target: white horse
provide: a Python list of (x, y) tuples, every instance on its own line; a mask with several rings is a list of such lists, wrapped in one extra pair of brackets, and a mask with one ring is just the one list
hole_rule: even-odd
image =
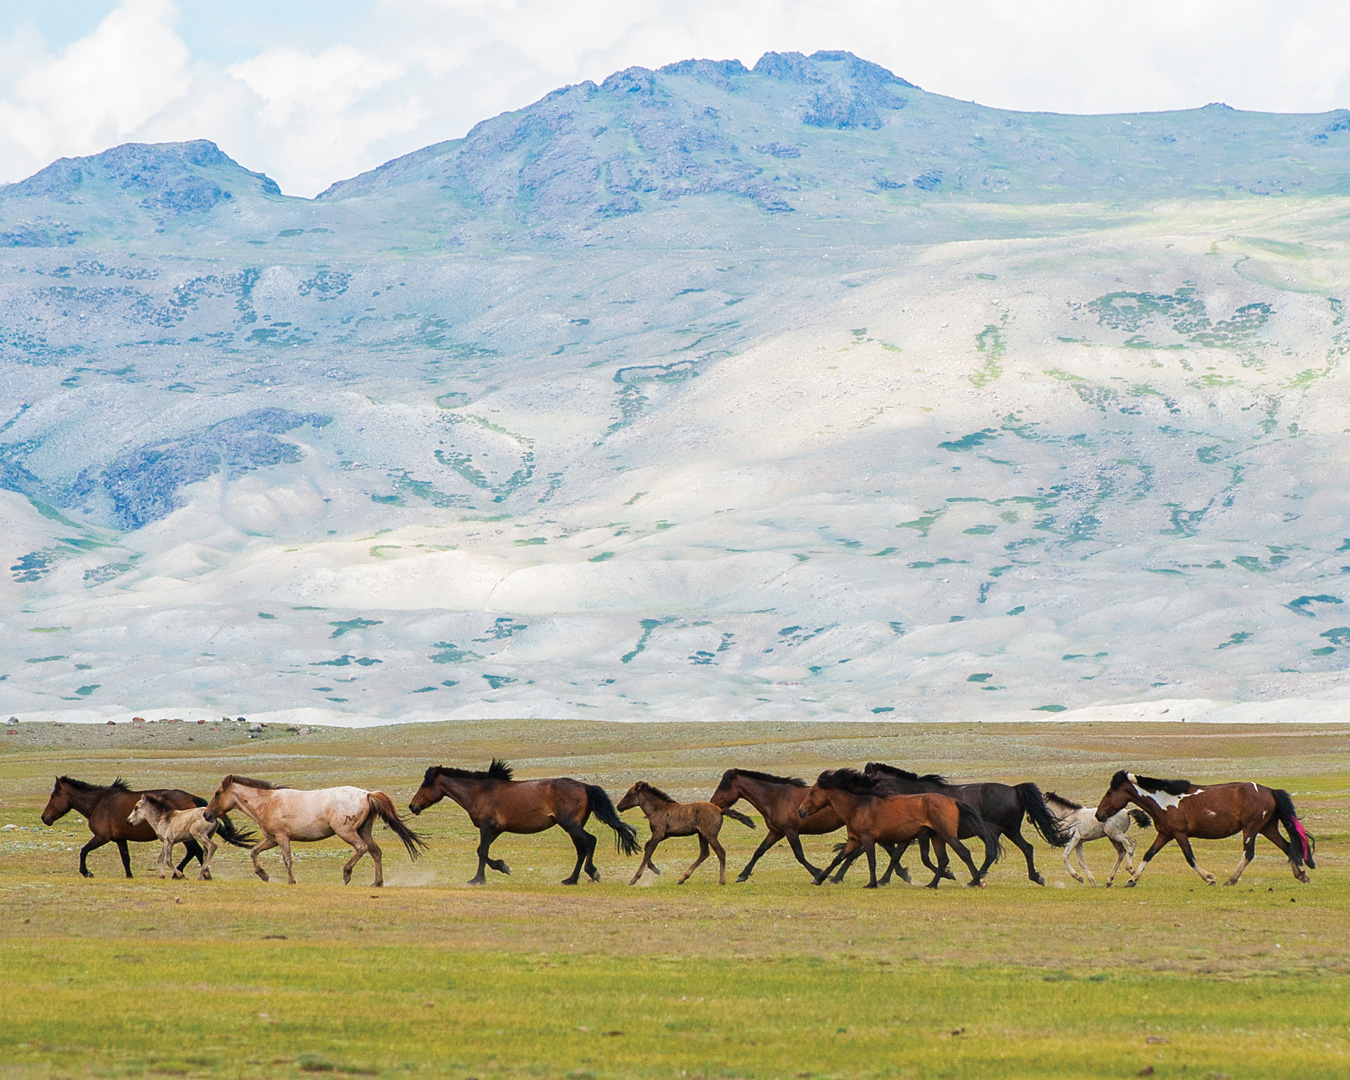
[(349, 884), (354, 865), (369, 851), (375, 865), (375, 887), (383, 885), (381, 847), (371, 838), (375, 819), (380, 817), (403, 842), (411, 858), (416, 859), (426, 842), (403, 823), (387, 793), (348, 786), (314, 790), (301, 790), (246, 777), (227, 775), (209, 803), (208, 810), (218, 816), (236, 807), (255, 821), (263, 831), (263, 839), (250, 850), (255, 873), (264, 881), (270, 880), (258, 861), (258, 854), (273, 847), (280, 848), (290, 884), (295, 884), (290, 846), (292, 840), (306, 842), (322, 840), (336, 835), (354, 848), (354, 856), (343, 866), (343, 884)]
[[(152, 792), (141, 796), (127, 818), (130, 825), (148, 823), (162, 843), (158, 859), (161, 879), (165, 876), (166, 865), (173, 867), (172, 850), (175, 844), (194, 840), (201, 845), (205, 852), (200, 871), (201, 880), (211, 880), (210, 864), (218, 847), (213, 840), (219, 824), (217, 817), (210, 815), (205, 807), (178, 810)], [(186, 876), (174, 866), (172, 877), (177, 880)]]
[(1136, 843), (1128, 833), (1131, 823), (1147, 828), (1152, 824), (1151, 819), (1140, 810), (1122, 810), (1103, 822), (1097, 821), (1094, 808), (1086, 808), (1071, 800), (1049, 791), (1043, 793), (1047, 806), (1059, 821), (1068, 838), (1063, 851), (1064, 863), (1070, 875), (1081, 883), (1085, 878), (1077, 872), (1070, 862), (1070, 854), (1074, 852), (1089, 884), (1095, 886), (1096, 882), (1084, 859), (1083, 848), (1084, 842), (1104, 838), (1108, 839), (1116, 850), (1117, 860), (1105, 884), (1110, 887), (1122, 863), (1126, 862), (1128, 872), (1132, 872)]

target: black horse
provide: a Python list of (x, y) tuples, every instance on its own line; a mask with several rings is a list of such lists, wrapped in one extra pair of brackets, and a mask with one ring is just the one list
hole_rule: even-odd
[[(1028, 819), (1036, 830), (1051, 845), (1062, 847), (1068, 839), (1057, 819), (1050, 811), (1038, 786), (1029, 782), (1013, 785), (991, 782), (954, 785), (938, 774), (919, 775), (881, 762), (868, 762), (864, 774), (887, 779), (890, 790), (904, 794), (941, 793), (969, 806), (1020, 850), (1026, 859), (1029, 880), (1044, 886), (1045, 880), (1034, 866), (1034, 847), (1022, 836), (1021, 829), (1024, 819)], [(921, 859), (929, 869), (937, 871), (929, 857), (929, 839), (925, 836), (919, 838)], [(987, 857), (979, 872), (982, 878), (994, 859)]]

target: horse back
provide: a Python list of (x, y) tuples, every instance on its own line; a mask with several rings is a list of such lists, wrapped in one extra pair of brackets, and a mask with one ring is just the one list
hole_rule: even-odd
[(580, 821), (588, 813), (590, 806), (585, 784), (572, 778), (555, 778), (495, 783), (485, 788), (474, 801), (479, 810), (472, 815), (477, 821), (479, 813), (505, 831), (528, 833), (542, 831), (561, 821)]

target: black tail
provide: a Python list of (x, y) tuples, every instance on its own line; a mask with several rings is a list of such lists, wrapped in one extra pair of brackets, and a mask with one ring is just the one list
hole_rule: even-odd
[(392, 801), (387, 794), (377, 791), (368, 792), (370, 809), (367, 819), (372, 815), (378, 815), (403, 843), (411, 859), (415, 861), (427, 846), (426, 842), (420, 835), (409, 828), (400, 817)]
[(1019, 784), (1014, 787), (1019, 805), (1032, 825), (1049, 844), (1063, 848), (1068, 842), (1069, 836), (1058, 819), (1050, 811), (1040, 790), (1036, 784), (1027, 782)]
[(744, 814), (733, 809), (722, 809), (723, 816), (736, 820), (749, 828), (753, 829), (757, 828), (756, 824), (751, 818)]
[(1291, 859), (1296, 868), (1300, 863), (1305, 863), (1310, 869), (1316, 869), (1314, 858), (1315, 842), (1298, 819), (1292, 800), (1288, 792), (1282, 789), (1273, 789), (1272, 794), (1276, 804), (1276, 816), (1288, 835), (1290, 843)]
[(1138, 809), (1132, 809), (1129, 816), (1135, 825), (1141, 828), (1147, 828), (1152, 827), (1153, 823), (1149, 815)]
[(976, 810), (964, 803), (958, 803), (959, 815), (959, 829), (967, 830), (985, 843), (985, 859), (992, 863), (1001, 859), (1002, 851), (999, 831), (982, 817)]
[[(246, 828), (242, 829), (236, 828), (226, 815), (220, 815), (216, 820), (217, 824), (216, 835), (223, 841), (236, 847), (247, 848), (257, 843), (258, 838), (256, 834)], [(200, 807), (208, 807), (208, 801), (198, 796), (193, 795), (193, 802)]]
[(636, 838), (636, 830), (620, 818), (612, 801), (603, 788), (595, 785), (585, 785), (590, 804), (590, 808), (598, 820), (613, 829), (616, 835), (616, 851), (630, 856), (638, 853), (639, 847)]

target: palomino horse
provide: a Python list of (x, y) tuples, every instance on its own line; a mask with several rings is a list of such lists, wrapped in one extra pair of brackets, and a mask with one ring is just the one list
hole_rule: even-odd
[[(1190, 843), (1191, 838), (1220, 839), (1242, 832), (1244, 838), (1243, 857), (1226, 883), (1234, 886), (1254, 856), (1256, 835), (1264, 835), (1287, 857), (1295, 878), (1306, 884), (1310, 880), (1302, 864), (1315, 869), (1313, 840), (1298, 819), (1289, 792), (1247, 782), (1200, 786), (1183, 779), (1157, 779), (1119, 770), (1096, 810), (1096, 818), (1102, 822), (1133, 802), (1151, 817), (1158, 834), (1126, 885), (1135, 886), (1147, 864), (1170, 841), (1175, 839), (1188, 863), (1207, 884), (1213, 885), (1217, 879), (1197, 865)], [(1278, 830), (1277, 822), (1283, 825), (1290, 838), (1287, 842)]]
[(851, 862), (860, 849), (866, 853), (870, 872), (869, 888), (877, 888), (875, 844), (883, 840), (905, 845), (928, 830), (933, 835), (938, 857), (934, 878), (926, 887), (936, 889), (949, 862), (945, 847), (951, 846), (972, 873), (971, 886), (983, 886), (982, 874), (973, 863), (968, 849), (957, 838), (963, 824), (984, 840), (988, 859), (986, 865), (999, 857), (998, 831), (979, 817), (972, 807), (941, 794), (889, 795), (881, 779), (846, 768), (822, 772), (797, 811), (802, 818), (828, 805), (845, 821), (849, 840), (830, 866), (814, 881), (818, 886), (838, 864)]
[[(141, 795), (149, 793), (158, 796), (176, 810), (208, 805), (204, 799), (179, 789), (154, 789), (150, 792), (132, 790), (119, 777), (111, 785), (100, 786), (62, 776), (57, 778), (49, 800), (41, 815), (42, 822), (49, 826), (73, 809), (86, 818), (93, 836), (79, 852), (79, 873), (86, 878), (92, 876), (87, 866), (88, 853), (111, 842), (117, 845), (126, 878), (132, 877), (128, 842), (149, 842), (158, 839), (150, 824), (129, 824), (128, 817)], [(249, 830), (237, 830), (227, 818), (221, 817), (218, 827), (219, 838), (233, 845), (246, 848), (257, 839)], [(184, 843), (187, 853), (178, 868), (179, 872), (192, 858), (203, 859), (203, 849), (194, 839)]]
[[(781, 839), (786, 839), (797, 861), (810, 872), (814, 879), (823, 872), (808, 861), (804, 854), (799, 836), (827, 834), (843, 827), (843, 820), (828, 806), (803, 820), (797, 813), (809, 787), (801, 778), (784, 777), (743, 769), (728, 769), (709, 801), (724, 811), (740, 799), (745, 799), (762, 815), (768, 834), (736, 879), (739, 883), (747, 881), (760, 858)], [(890, 844), (881, 844), (894, 859), (895, 853)], [(898, 871), (905, 880), (910, 880), (902, 866)]]
[(651, 861), (657, 846), (666, 838), (699, 835), (700, 854), (676, 883), (683, 884), (707, 857), (711, 848), (719, 859), (719, 885), (726, 885), (726, 854), (718, 839), (723, 817), (731, 817), (752, 829), (756, 827), (752, 819), (735, 810), (721, 808), (710, 802), (680, 803), (660, 789), (643, 780), (632, 785), (616, 807), (621, 812), (637, 805), (648, 820), (651, 836), (645, 847), (642, 860), (629, 885), (636, 884)]
[[(172, 867), (172, 850), (175, 844), (195, 840), (205, 851), (200, 872), (201, 880), (211, 880), (212, 876), (210, 868), (217, 846), (212, 838), (217, 831), (219, 820), (209, 815), (204, 806), (185, 810), (176, 810), (156, 794), (145, 794), (139, 799), (128, 818), (128, 824), (149, 823), (162, 843), (158, 861), (161, 879), (165, 876), (166, 866)], [(173, 868), (172, 878), (179, 879), (185, 877), (180, 868)]]
[(576, 885), (583, 866), (591, 881), (600, 880), (593, 859), (597, 838), (583, 829), (592, 813), (616, 833), (616, 849), (629, 856), (638, 852), (635, 829), (620, 819), (612, 801), (603, 788), (568, 778), (514, 781), (511, 768), (506, 763), (494, 758), (485, 772), (433, 765), (426, 771), (422, 785), (410, 801), (409, 810), (416, 815), (447, 796), (460, 805), (480, 832), (478, 871), (468, 884), (484, 884), (486, 866), (509, 876), (510, 869), (504, 860), (489, 857), (490, 846), (502, 832), (533, 834), (557, 826), (567, 832), (576, 850), (576, 866), (562, 884)]
[(260, 852), (279, 846), (290, 884), (295, 884), (290, 846), (292, 841), (313, 842), (336, 835), (355, 850), (343, 868), (343, 883), (349, 884), (354, 866), (368, 852), (375, 865), (374, 887), (383, 886), (382, 853), (372, 834), (376, 817), (383, 821), (403, 843), (414, 861), (427, 844), (401, 820), (388, 794), (349, 786), (312, 790), (301, 790), (241, 776), (227, 775), (210, 801), (207, 811), (218, 816), (236, 806), (259, 825), (265, 837), (250, 850), (254, 871), (264, 882), (270, 879), (257, 860)]
[[(1085, 842), (1105, 838), (1111, 842), (1117, 854), (1116, 862), (1106, 882), (1107, 887), (1111, 886), (1122, 864), (1126, 865), (1127, 873), (1132, 873), (1136, 844), (1134, 838), (1127, 834), (1132, 823), (1142, 827), (1151, 827), (1151, 819), (1140, 810), (1123, 809), (1103, 822), (1097, 820), (1094, 810), (1085, 807), (1052, 791), (1047, 791), (1043, 797), (1068, 836), (1062, 855), (1066, 868), (1075, 881), (1084, 882), (1084, 874), (1088, 883), (1095, 887), (1096, 881), (1085, 861), (1083, 849)], [(1081, 875), (1070, 862), (1070, 854), (1075, 855), (1082, 870)]]
[[(1033, 847), (1021, 834), (1024, 816), (1049, 844), (1061, 847), (1067, 840), (1056, 818), (1050, 811), (1038, 786), (1029, 782), (1014, 785), (992, 782), (954, 785), (938, 774), (919, 775), (884, 763), (870, 761), (863, 771), (868, 775), (885, 776), (894, 790), (909, 795), (929, 792), (945, 794), (969, 806), (1018, 848), (1025, 857), (1029, 880), (1045, 886), (1045, 879), (1035, 868)], [(933, 870), (927, 856), (927, 838), (920, 837), (921, 859)], [(981, 878), (988, 871), (993, 859), (987, 858), (981, 869)]]

